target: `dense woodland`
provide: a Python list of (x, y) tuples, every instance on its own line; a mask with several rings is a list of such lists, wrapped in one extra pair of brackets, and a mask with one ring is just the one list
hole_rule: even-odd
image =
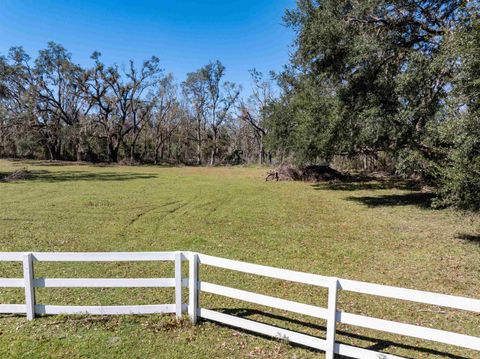
[(201, 165), (294, 162), (302, 165), (329, 162), (336, 158), (365, 159), (365, 169), (387, 170), (393, 174), (420, 179), (436, 189), (438, 206), (452, 205), (470, 209), (480, 209), (480, 2), (476, 0), (413, 1), (347, 0), (299, 0), (295, 9), (286, 11), (284, 22), (297, 34), (291, 59), (282, 72), (265, 75), (255, 70), (251, 71), (252, 90), (244, 91), (236, 84), (225, 81), (225, 67), (218, 60), (188, 74), (180, 84), (162, 66), (155, 56), (141, 64), (112, 65), (103, 63), (100, 52), (93, 52), (91, 67), (84, 68), (74, 63), (69, 52), (60, 45), (52, 42), (33, 59), (18, 46), (0, 58), (0, 157), (103, 162), (158, 163)]

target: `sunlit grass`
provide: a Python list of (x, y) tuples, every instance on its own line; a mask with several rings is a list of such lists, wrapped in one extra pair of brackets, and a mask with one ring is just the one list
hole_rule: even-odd
[[(12, 183), (0, 183), (0, 244), (3, 251), (154, 251), (191, 250), (234, 259), (333, 276), (479, 298), (480, 278), (480, 220), (478, 216), (446, 210), (427, 209), (428, 195), (394, 188), (384, 189), (382, 183), (329, 185), (292, 182), (264, 182), (265, 168), (182, 168), (95, 166), (29, 162), (0, 161), (0, 175), (24, 167), (35, 173), (31, 179)], [(198, 357), (317, 357), (318, 353), (207, 323), (192, 327), (186, 322), (177, 324), (170, 316), (117, 317), (113, 318), (43, 317), (29, 323), (22, 317), (0, 316), (0, 357)], [(480, 336), (480, 316), (472, 314), (341, 292), (339, 306), (342, 310)], [(52, 304), (136, 304), (173, 302), (173, 291), (166, 289), (46, 289), (38, 290), (38, 302)], [(349, 327), (341, 326), (339, 339), (343, 342), (409, 357), (476, 356), (471, 352), (454, 347)], [(325, 305), (325, 290), (204, 267), (201, 276), (213, 282), (312, 304)], [(37, 276), (78, 277), (136, 277), (172, 276), (172, 265), (146, 263), (80, 264), (40, 263), (36, 269)], [(222, 308), (261, 321), (324, 337), (324, 322), (310, 318), (214, 296), (202, 295), (200, 300), (211, 308)], [(0, 303), (23, 302), (22, 290), (0, 288)], [(1, 263), (2, 277), (22, 276), (20, 265)]]

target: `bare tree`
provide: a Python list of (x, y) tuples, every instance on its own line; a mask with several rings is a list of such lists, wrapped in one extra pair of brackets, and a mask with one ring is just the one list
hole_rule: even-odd
[[(95, 62), (94, 68), (89, 71), (84, 86), (84, 90), (97, 112), (93, 119), (94, 123), (98, 126), (100, 133), (99, 137), (106, 140), (109, 160), (117, 163), (120, 145), (125, 144), (127, 135), (131, 132), (140, 132), (141, 125), (145, 119), (145, 115), (139, 117), (139, 109), (147, 110), (142, 106), (144, 93), (155, 84), (155, 76), (161, 72), (158, 66), (159, 62), (158, 58), (152, 57), (152, 59), (144, 62), (140, 70), (137, 70), (132, 61), (126, 75), (127, 81), (123, 80), (118, 66), (106, 67), (100, 60), (100, 53), (96, 52), (91, 56)], [(130, 152), (132, 157), (135, 148), (133, 144)]]
[[(69, 126), (72, 130), (71, 141), (74, 146), (75, 155), (77, 160), (81, 160), (81, 121), (88, 113), (91, 107), (84, 100), (83, 94), (79, 85), (80, 78), (83, 78), (83, 69), (71, 61), (71, 54), (66, 51), (61, 45), (50, 42), (46, 50), (41, 50), (35, 62), (35, 67), (33, 72), (35, 77), (35, 83), (31, 86), (35, 90), (38, 98), (37, 109), (44, 118), (49, 117), (56, 126), (57, 130), (62, 128), (63, 124)], [(56, 146), (53, 154), (57, 160), (61, 157), (59, 153), (62, 139), (58, 136)]]
[(173, 82), (173, 76), (170, 74), (160, 80), (157, 92), (155, 96), (156, 102), (153, 115), (151, 116), (150, 121), (151, 127), (153, 131), (154, 155), (154, 163), (158, 164), (160, 159), (164, 160), (164, 151), (165, 145), (171, 138), (173, 133), (178, 127), (180, 123), (181, 111), (180, 105), (177, 98), (176, 88)]
[(201, 70), (204, 78), (207, 83), (207, 122), (209, 123), (212, 133), (212, 147), (210, 159), (210, 165), (215, 165), (218, 155), (218, 149), (219, 131), (220, 127), (227, 119), (238, 99), (242, 88), (231, 82), (221, 82), (225, 74), (225, 68), (221, 62), (217, 60), (218, 61), (210, 63)]
[[(8, 67), (4, 59), (5, 72), (2, 77), (2, 91), (9, 96), (11, 109), (23, 118), (28, 114), (31, 120), (30, 125), (35, 127), (48, 151), (50, 159), (60, 159), (62, 155), (62, 149), (71, 144), (77, 160), (80, 160), (80, 121), (89, 111), (88, 103), (84, 101), (78, 83), (83, 71), (79, 66), (72, 63), (71, 56), (61, 45), (50, 42), (47, 48), (40, 51), (33, 68), (30, 63), (30, 57), (19, 47), (15, 47), (10, 50), (9, 57), (11, 63)], [(65, 134), (67, 126), (70, 136)], [(71, 143), (64, 143), (69, 139)]]
[(135, 68), (133, 61), (130, 61), (129, 71), (125, 74), (130, 83), (122, 85), (129, 90), (129, 102), (131, 114), (132, 130), (132, 138), (130, 146), (130, 157), (131, 161), (135, 161), (135, 150), (138, 139), (144, 126), (151, 116), (156, 103), (156, 98), (153, 92), (159, 81), (159, 76), (162, 72), (159, 66), (159, 59), (153, 56), (150, 60), (144, 61), (140, 71)]
[(263, 74), (255, 69), (250, 71), (253, 83), (252, 93), (246, 102), (242, 102), (240, 106), (241, 118), (243, 120), (251, 127), (258, 145), (258, 163), (262, 165), (265, 161), (264, 139), (267, 134), (267, 128), (265, 124), (264, 108), (274, 99), (274, 94), (272, 84), (270, 81), (265, 80)]
[(192, 121), (195, 125), (195, 136), (192, 137), (195, 141), (197, 150), (196, 153), (197, 157), (196, 161), (199, 166), (203, 161), (203, 133), (205, 132), (206, 122), (207, 103), (208, 99), (207, 84), (204, 72), (201, 70), (197, 70), (197, 71), (187, 74), (187, 79), (182, 84), (184, 96), (187, 103), (186, 105)]

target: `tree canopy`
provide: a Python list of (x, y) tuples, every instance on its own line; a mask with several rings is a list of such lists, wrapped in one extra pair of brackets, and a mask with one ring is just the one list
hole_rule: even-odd
[[(270, 111), (271, 132), (277, 135), (270, 141), (277, 150), (290, 153), (296, 159), (303, 162), (329, 161), (335, 154), (355, 155), (360, 154), (375, 156), (380, 152), (387, 153), (395, 159), (395, 172), (406, 176), (415, 175), (436, 186), (454, 181), (450, 168), (456, 168), (455, 174), (459, 176), (461, 157), (471, 166), (478, 148), (478, 137), (470, 130), (477, 127), (474, 119), (478, 117), (478, 56), (480, 49), (477, 38), (479, 30), (478, 22), (480, 3), (476, 1), (403, 1), (300, 0), (294, 10), (287, 11), (284, 22), (296, 32), (295, 50), (288, 67), (278, 78), (284, 91)], [(463, 135), (472, 139), (467, 150)], [(475, 178), (479, 182), (479, 175), (471, 173), (469, 183)], [(472, 205), (478, 208), (480, 201)]]

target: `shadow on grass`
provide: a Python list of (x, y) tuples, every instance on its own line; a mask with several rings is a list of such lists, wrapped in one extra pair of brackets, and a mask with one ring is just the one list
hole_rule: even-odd
[(10, 159), (10, 161), (15, 162), (13, 163), (31, 166), (59, 167), (70, 166), (81, 166), (90, 165), (89, 163), (83, 162), (65, 161), (43, 160), (36, 160), (16, 159)]
[(361, 203), (367, 206), (372, 208), (376, 207), (395, 206), (407, 206), (414, 205), (421, 208), (427, 208), (431, 209), (432, 201), (434, 197), (433, 193), (414, 192), (412, 193), (400, 194), (396, 194), (376, 196), (363, 196), (359, 197), (353, 196), (347, 197), (347, 200)]
[(0, 181), (12, 173), (13, 172), (0, 172)]
[(348, 180), (317, 183), (311, 186), (316, 190), (334, 190), (343, 191), (374, 190), (383, 190), (392, 189), (416, 191), (416, 192), (401, 194), (393, 194), (374, 196), (351, 196), (346, 198), (347, 200), (361, 203), (369, 207), (396, 206), (405, 206), (414, 205), (423, 208), (432, 208), (431, 205), (435, 194), (424, 192), (419, 192), (421, 187), (421, 183), (415, 181), (411, 181), (394, 178), (376, 178), (362, 176), (350, 177)]
[[(339, 330), (336, 330), (337, 335), (365, 341), (373, 342), (374, 344), (364, 348), (364, 349), (375, 351), (383, 350), (389, 348), (398, 348), (415, 351), (423, 354), (440, 356), (453, 359), (467, 359), (467, 357), (460, 356), (453, 354), (439, 351), (434, 349), (426, 348), (385, 340), (378, 339), (348, 332)], [(242, 308), (237, 309), (225, 308), (214, 308), (213, 310), (238, 317), (248, 319), (249, 316), (257, 315), (287, 323), (299, 325), (308, 328), (320, 331), (326, 332), (326, 327), (324, 326), (298, 320), (262, 311)], [(288, 343), (293, 346), (304, 348), (313, 352), (317, 352), (319, 351), (302, 345), (292, 343)], [(272, 339), (271, 337), (260, 334), (254, 334), (267, 339)], [(235, 327), (232, 327), (239, 331), (246, 332), (251, 334), (252, 332), (243, 330)], [(230, 327), (229, 325), (216, 323), (221, 326)], [(347, 344), (340, 340), (336, 340), (340, 343)], [(348, 358), (341, 356), (336, 356), (339, 358)]]
[[(124, 181), (156, 178), (158, 175), (124, 172), (120, 173), (116, 172), (99, 172), (77, 171), (68, 171), (52, 172), (45, 170), (34, 170), (29, 172), (31, 177), (20, 181), (27, 181), (51, 183), (61, 182), (82, 181)], [(10, 174), (11, 173), (0, 173), (0, 179)], [(14, 183), (17, 181), (9, 182), (10, 183)]]
[(457, 235), (457, 238), (462, 240), (478, 244), (479, 246), (480, 244), (480, 235), (478, 235), (462, 233)]
[[(395, 349), (402, 349), (414, 351), (418, 354), (428, 355), (429, 356), (433, 355), (453, 359), (468, 359), (468, 357), (458, 355), (433, 349), (401, 343), (396, 341), (384, 340), (341, 330), (337, 330), (336, 335), (369, 342), (374, 344), (364, 347), (360, 347), (368, 350), (375, 351), (384, 350), (388, 348)], [(282, 316), (258, 310), (243, 308), (212, 308), (212, 310), (237, 317), (256, 321), (248, 318), (251, 316), (259, 316), (283, 322), (288, 328), (288, 323), (296, 325), (300, 325), (307, 328), (326, 333), (326, 327), (324, 326)], [(217, 326), (232, 328), (238, 331), (246, 333), (270, 340), (276, 340), (269, 336), (242, 329), (237, 327), (215, 322)], [(113, 317), (102, 317), (97, 320), (92, 319), (90, 316), (71, 316), (71, 318), (78, 318), (77, 320), (83, 321), (87, 320), (92, 321), (105, 321)], [(302, 348), (314, 353), (324, 352), (306, 346), (290, 342), (289, 345)], [(0, 318), (13, 317), (24, 318), (25, 316), (21, 314), (0, 314)], [(353, 345), (340, 340), (337, 338), (336, 342), (348, 345)], [(336, 355), (337, 358), (347, 359), (347, 357)], [(41, 315), (36, 320), (47, 316)], [(324, 337), (316, 337), (314, 338), (325, 339)], [(380, 352), (379, 358), (383, 357)], [(417, 356), (409, 358), (417, 358)]]
[(313, 184), (312, 187), (316, 190), (332, 190), (345, 191), (368, 190), (400, 189), (403, 190), (419, 190), (421, 186), (418, 182), (401, 180), (397, 179), (380, 180), (376, 180), (371, 178), (358, 178), (353, 180), (339, 181), (325, 182)]
[[(97, 162), (77, 161), (55, 160), (38, 160), (16, 159), (7, 159), (19, 166), (21, 165), (37, 167), (68, 167), (85, 166), (98, 167), (113, 168), (121, 166), (149, 167), (162, 168), (167, 168), (176, 167), (179, 166), (175, 163), (162, 162), (158, 164), (146, 163), (132, 163), (120, 162), (116, 163), (112, 162)], [(196, 166), (194, 163), (190, 166)]]

